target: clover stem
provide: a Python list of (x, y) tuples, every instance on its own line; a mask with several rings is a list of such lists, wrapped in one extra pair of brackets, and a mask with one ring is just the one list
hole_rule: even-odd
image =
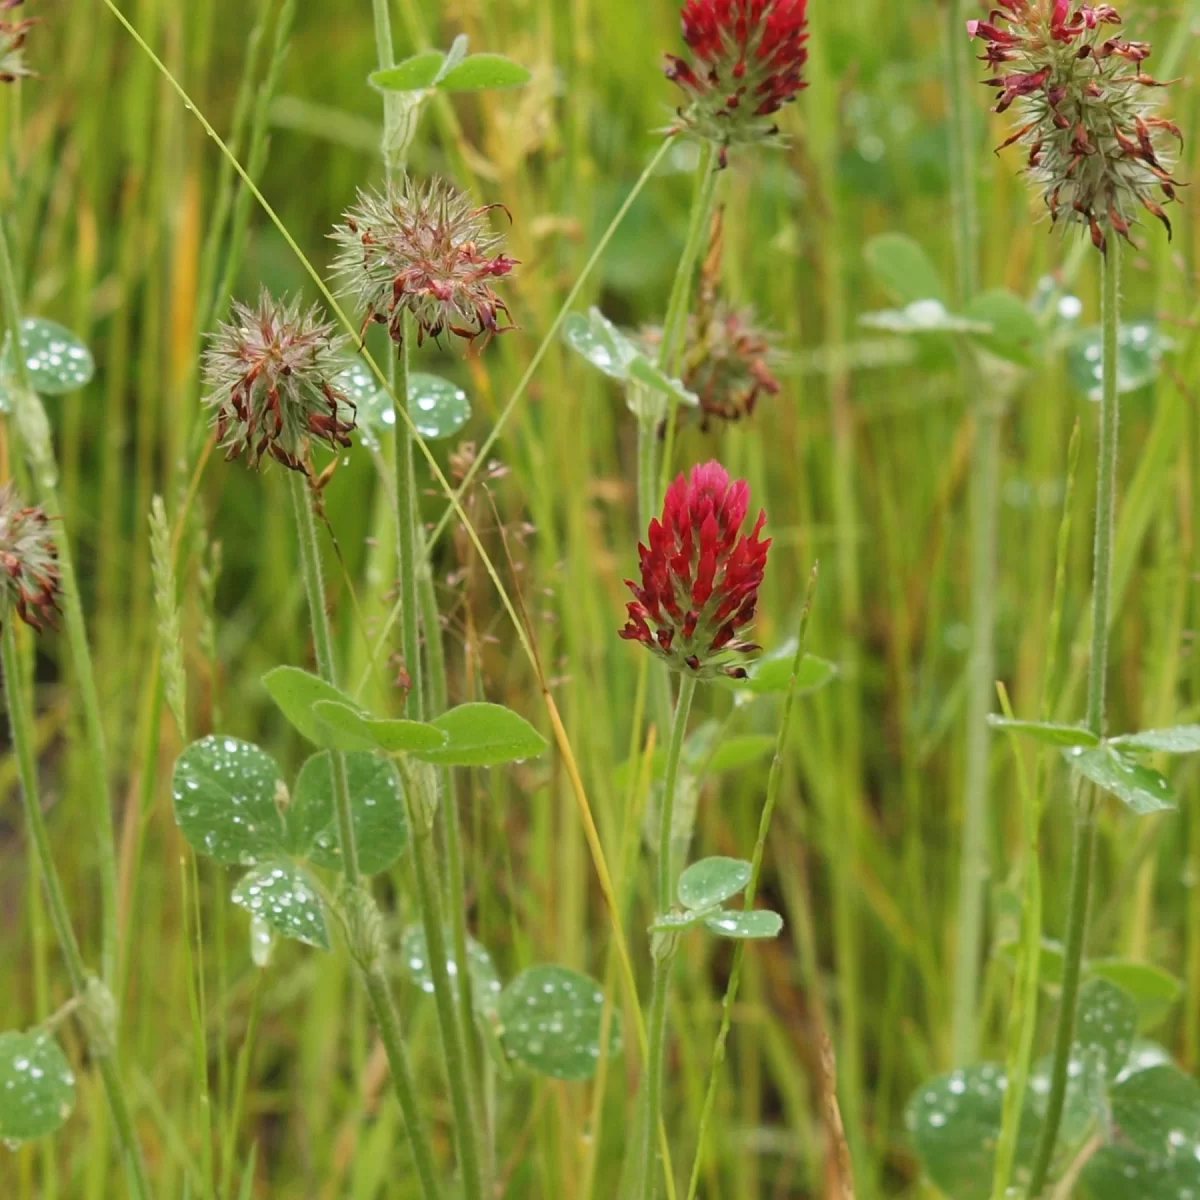
[[(642, 1135), (644, 1173), (641, 1194), (646, 1200), (652, 1200), (657, 1191), (657, 1157), (654, 1151), (655, 1133), (660, 1117), (666, 1041), (666, 1018), (671, 968), (674, 952), (673, 935), (667, 933), (662, 944), (655, 948), (652, 994), (650, 1010), (644, 1124)], [(658, 846), (657, 881), (657, 915), (666, 914), (672, 906), (673, 881), (671, 848), (674, 819), (675, 800), (682, 747), (696, 687), (696, 678), (685, 674), (681, 679), (667, 755), (662, 797)]]
[[(1109, 634), (1119, 420), (1119, 398), (1117, 363), (1119, 324), (1120, 238), (1111, 230), (1102, 268), (1103, 373), (1099, 421), (1098, 479), (1094, 553), (1092, 632), (1087, 699), (1087, 726), (1098, 737), (1104, 737), (1106, 685)], [(1064, 956), (1061, 1002), (1055, 1031), (1049, 1095), (1027, 1194), (1034, 1200), (1041, 1195), (1052, 1160), (1065, 1103), (1083, 953), (1085, 949), (1096, 832), (1096, 802), (1093, 789), (1085, 784), (1078, 793)]]

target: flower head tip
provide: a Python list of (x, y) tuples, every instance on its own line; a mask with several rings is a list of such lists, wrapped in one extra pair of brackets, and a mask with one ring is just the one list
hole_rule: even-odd
[(691, 53), (691, 61), (668, 54), (665, 74), (685, 91), (690, 105), (679, 112), (679, 130), (719, 145), (722, 165), (728, 146), (765, 140), (779, 131), (773, 116), (805, 86), (801, 73), (807, 60), (806, 0), (687, 0), (681, 11), (682, 35)]

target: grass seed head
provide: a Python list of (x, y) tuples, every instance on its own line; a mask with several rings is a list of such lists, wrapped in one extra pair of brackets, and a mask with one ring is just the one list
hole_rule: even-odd
[(41, 508), (24, 506), (11, 483), (0, 487), (0, 622), (14, 609), (24, 622), (40, 633), (46, 625), (57, 628), (56, 617), (60, 610), (61, 582), (57, 559), (57, 548), (50, 534), (50, 520)]
[(685, 91), (690, 104), (679, 111), (678, 130), (717, 145), (723, 166), (728, 146), (764, 141), (779, 133), (774, 115), (806, 86), (801, 73), (807, 61), (806, 0), (687, 0), (681, 11), (682, 35), (691, 53), (691, 61), (668, 54), (665, 74)]
[(760, 648), (740, 636), (753, 619), (771, 540), (760, 537), (767, 516), (761, 510), (749, 534), (741, 532), (749, 505), (749, 485), (743, 480), (731, 481), (727, 471), (716, 461), (693, 467), (689, 476), (679, 475), (667, 490), (662, 516), (650, 522), (646, 544), (639, 545), (641, 582), (626, 581), (635, 598), (627, 604), (628, 621), (619, 636), (638, 641), (666, 660), (672, 668), (704, 679), (723, 674), (739, 679), (747, 674), (737, 658)]
[(335, 269), (346, 293), (353, 297), (366, 325), (370, 320), (386, 325), (393, 342), (403, 342), (403, 315), (408, 312), (417, 329), (418, 343), (446, 332), (472, 342), (511, 329), (506, 304), (491, 287), (493, 281), (510, 274), (517, 262), (501, 252), (500, 238), (492, 232), (486, 215), (496, 205), (476, 206), (466, 194), (438, 178), (420, 186), (407, 177), (402, 183), (389, 183), (382, 192), (360, 191), (357, 201), (331, 235), (339, 248)]
[(341, 365), (339, 357), (344, 341), (315, 306), (304, 311), (299, 301), (274, 300), (264, 288), (255, 307), (234, 302), (230, 322), (221, 324), (203, 358), (208, 404), (211, 409), (218, 438), (229, 459), (244, 455), (251, 466), (257, 467), (265, 455), (309, 476), (309, 443), (314, 438), (335, 450), (352, 445), (349, 436), (355, 425), (353, 404), (331, 385)]
[(1028, 147), (1027, 173), (1041, 191), (1053, 220), (1086, 225), (1097, 248), (1104, 252), (1111, 233), (1127, 238), (1141, 208), (1162, 221), (1170, 236), (1171, 226), (1159, 200), (1175, 201), (1178, 182), (1171, 176), (1172, 160), (1166, 145), (1168, 136), (1179, 139), (1178, 127), (1156, 114), (1155, 92), (1165, 85), (1141, 70), (1151, 51), (1150, 43), (1127, 40), (1115, 34), (1122, 18), (1110, 4), (1086, 4), (1076, 0), (999, 0), (987, 19), (967, 22), (968, 33), (986, 45), (982, 58), (996, 73), (984, 82), (997, 90), (996, 113), (1014, 107), (1019, 115), (1018, 127), (999, 149), (1018, 143)]

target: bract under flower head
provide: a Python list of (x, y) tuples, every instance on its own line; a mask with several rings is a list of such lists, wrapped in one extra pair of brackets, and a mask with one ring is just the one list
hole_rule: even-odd
[(1149, 43), (1125, 40), (1112, 31), (1122, 20), (1112, 5), (1081, 3), (1077, 0), (1000, 0), (987, 19), (968, 21), (968, 33), (986, 44), (981, 60), (997, 70), (985, 83), (998, 91), (997, 113), (1016, 106), (1021, 124), (1000, 148), (1020, 142), (1029, 148), (1027, 172), (1040, 187), (1052, 218), (1088, 225), (1095, 246), (1104, 251), (1110, 231), (1126, 237), (1141, 207), (1162, 221), (1170, 235), (1170, 224), (1157, 197), (1176, 200), (1176, 186), (1163, 135), (1180, 136), (1176, 125), (1156, 115), (1152, 93), (1164, 84), (1143, 72), (1142, 64), (1152, 51)]
[(801, 73), (807, 60), (806, 0), (687, 0), (681, 11), (682, 34), (691, 52), (692, 62), (668, 54), (666, 74), (685, 91), (691, 103), (679, 112), (679, 130), (718, 145), (723, 165), (727, 146), (766, 140), (779, 131), (773, 116), (805, 86)]
[(627, 606), (629, 620), (619, 636), (643, 643), (675, 669), (705, 679), (722, 673), (738, 679), (747, 673), (736, 659), (759, 648), (740, 637), (755, 615), (759, 587), (762, 581), (771, 540), (760, 537), (766, 518), (761, 510), (750, 533), (740, 532), (749, 506), (749, 487), (744, 480), (732, 481), (722, 465), (714, 461), (694, 467), (689, 476), (679, 475), (667, 490), (661, 519), (651, 520), (646, 544), (639, 545), (641, 582), (626, 581), (635, 598)]
[(204, 356), (207, 403), (213, 410), (218, 439), (230, 459), (244, 454), (250, 466), (258, 466), (265, 454), (291, 469), (309, 474), (309, 442), (314, 438), (334, 449), (351, 446), (349, 434), (355, 427), (353, 404), (330, 383), (343, 364), (338, 357), (345, 340), (323, 319), (317, 306), (304, 311), (298, 301), (275, 301), (264, 288), (254, 309), (235, 301), (230, 322), (221, 324)]
[(418, 344), (428, 335), (435, 338), (447, 331), (470, 342), (482, 335), (485, 340), (512, 327), (498, 325), (500, 313), (508, 318), (507, 307), (491, 286), (491, 281), (510, 274), (517, 261), (498, 251), (501, 241), (491, 230), (486, 217), (492, 206), (477, 206), (465, 194), (438, 178), (422, 186), (406, 178), (401, 184), (389, 183), (383, 192), (359, 192), (357, 201), (331, 235), (341, 250), (334, 268), (367, 322), (385, 323), (392, 339), (399, 344), (403, 336), (403, 315), (408, 312), (418, 331)]
[(50, 520), (41, 508), (23, 506), (11, 482), (0, 488), (0, 624), (14, 608), (19, 617), (39, 633), (47, 625), (55, 628), (61, 592), (61, 581), (57, 560), (57, 548), (49, 533)]

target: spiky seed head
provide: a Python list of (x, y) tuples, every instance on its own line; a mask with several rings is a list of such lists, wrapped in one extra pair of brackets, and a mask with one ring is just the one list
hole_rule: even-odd
[(1040, 189), (1053, 220), (1086, 225), (1097, 248), (1104, 252), (1111, 233), (1127, 238), (1141, 208), (1147, 210), (1172, 231), (1159, 199), (1175, 200), (1178, 183), (1172, 176), (1172, 160), (1165, 144), (1169, 136), (1179, 139), (1179, 128), (1157, 114), (1156, 91), (1166, 85), (1143, 72), (1142, 65), (1151, 52), (1149, 43), (1123, 39), (1114, 32), (1122, 18), (1111, 5), (1083, 3), (1078, 0), (998, 0), (988, 19), (967, 22), (968, 33), (986, 45), (981, 60), (996, 72), (984, 82), (997, 90), (996, 113), (1016, 109), (1019, 126), (999, 149), (1018, 143), (1028, 147), (1027, 174)]
[(779, 133), (775, 115), (806, 86), (801, 74), (807, 61), (806, 0), (687, 0), (681, 11), (682, 36), (691, 53), (691, 61), (667, 54), (666, 75), (684, 90), (690, 103), (679, 111), (677, 130), (717, 145), (723, 166), (728, 146), (764, 141)]
[(56, 545), (50, 535), (50, 520), (41, 508), (24, 506), (11, 483), (0, 487), (0, 624), (13, 609), (23, 621), (39, 633), (47, 625), (55, 629), (61, 594), (61, 579), (58, 566)]
[[(404, 314), (409, 314), (417, 330), (418, 343), (446, 332), (472, 342), (481, 335), (485, 342), (492, 336), (512, 328), (507, 307), (490, 284), (511, 273), (517, 261), (501, 252), (501, 239), (492, 232), (486, 215), (497, 205), (480, 206), (444, 180), (434, 179), (421, 186), (407, 177), (400, 183), (389, 182), (383, 191), (362, 191), (332, 235), (340, 250), (334, 267), (346, 294), (352, 296), (365, 324), (372, 321), (386, 325), (393, 342), (402, 343)], [(509, 323), (500, 325), (501, 314)]]
[(641, 582), (626, 581), (635, 599), (627, 604), (628, 621), (619, 636), (642, 643), (676, 670), (704, 679), (723, 674), (739, 679), (747, 674), (737, 659), (759, 648), (740, 636), (753, 619), (771, 540), (760, 537), (767, 516), (761, 510), (750, 533), (741, 533), (749, 504), (749, 487), (744, 480), (733, 481), (718, 462), (695, 466), (688, 477), (680, 474), (667, 490), (661, 518), (651, 520), (646, 544), (639, 545)]
[[(30, 77), (35, 73), (27, 66), (24, 56), (24, 46), (29, 28), (36, 24), (35, 17), (12, 21), (5, 19), (0, 20), (0, 82), (11, 83), (22, 77)], [(24, 0), (0, 0), (0, 13), (12, 10), (22, 4)]]
[(355, 428), (354, 405), (331, 383), (343, 364), (339, 357), (345, 342), (316, 306), (304, 310), (299, 300), (276, 300), (263, 288), (254, 308), (234, 301), (229, 322), (222, 322), (203, 358), (207, 397), (219, 441), (230, 459), (243, 455), (254, 468), (268, 455), (289, 468), (310, 475), (309, 448), (314, 439), (335, 449), (351, 446), (350, 433)]

